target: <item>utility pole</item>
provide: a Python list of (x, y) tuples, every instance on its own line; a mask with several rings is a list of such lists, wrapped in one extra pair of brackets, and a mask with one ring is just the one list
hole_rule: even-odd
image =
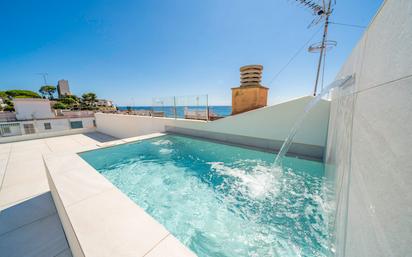
[(328, 3), (328, 7), (325, 13), (323, 14), (326, 16), (325, 19), (324, 30), (321, 44), (320, 48), (320, 52), (318, 64), (317, 71), (316, 79), (313, 94), (313, 96), (316, 96), (317, 92), (318, 82), (319, 84), (320, 71), (324, 54), (325, 54), (325, 52), (327, 37), (329, 21), (329, 17), (331, 13), (331, 0), (329, 0)]

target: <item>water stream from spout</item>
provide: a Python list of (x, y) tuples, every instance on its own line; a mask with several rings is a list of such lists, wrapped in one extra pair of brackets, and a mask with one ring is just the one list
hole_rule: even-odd
[(355, 75), (351, 75), (342, 79), (336, 80), (332, 83), (326, 87), (315, 97), (307, 104), (303, 112), (299, 116), (292, 127), (281, 148), (276, 157), (274, 164), (276, 166), (281, 166), (283, 157), (285, 156), (289, 149), (292, 144), (298, 130), (301, 126), (308, 114), (317, 104), (331, 89), (343, 86), (349, 82), (353, 81)]

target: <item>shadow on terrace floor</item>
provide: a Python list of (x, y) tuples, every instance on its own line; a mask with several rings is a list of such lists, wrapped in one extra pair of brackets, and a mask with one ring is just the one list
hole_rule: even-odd
[(117, 140), (117, 138), (101, 133), (97, 132), (91, 132), (82, 134), (101, 143), (107, 142), (115, 140)]
[(58, 215), (53, 201), (50, 192), (48, 192), (37, 196), (18, 204), (5, 209), (0, 212), (0, 256), (17, 257), (24, 256), (53, 257), (57, 256), (62, 257), (70, 257), (72, 256)]

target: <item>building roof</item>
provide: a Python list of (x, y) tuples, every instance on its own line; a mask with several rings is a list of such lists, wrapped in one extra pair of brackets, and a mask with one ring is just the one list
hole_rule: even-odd
[(39, 98), (13, 98), (13, 102), (50, 102), (50, 100), (49, 99)]

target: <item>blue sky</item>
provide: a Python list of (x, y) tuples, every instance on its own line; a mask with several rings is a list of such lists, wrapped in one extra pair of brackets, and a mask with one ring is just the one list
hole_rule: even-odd
[[(291, 57), (320, 27), (306, 28), (313, 18), (309, 11), (292, 0), (209, 0), (205, 1), (181, 0), (112, 1), (94, 0), (82, 1), (17, 0), (1, 2), (0, 29), (3, 35), (0, 41), (0, 90), (13, 89), (28, 89), (36, 91), (42, 84), (42, 78), (36, 73), (47, 72), (49, 84), (55, 84), (60, 78), (68, 79), (72, 91), (76, 94), (92, 91), (102, 98), (112, 99), (119, 105), (150, 105), (153, 97), (163, 97), (179, 95), (209, 94), (210, 104), (224, 105), (231, 103), (231, 88), (239, 85), (239, 67), (248, 64), (264, 64), (263, 84), (269, 86), (269, 100), (271, 104), (291, 98), (310, 94), (313, 88), (317, 59), (317, 55), (302, 51), (287, 68), (272, 84), (268, 83)], [(327, 56), (325, 83), (331, 81), (363, 33), (363, 29), (334, 25), (330, 25), (330, 39), (337, 40), (338, 44)], [(368, 25), (383, 0), (338, 0), (331, 21), (362, 25)], [(321, 41), (320, 31), (312, 42)]]

